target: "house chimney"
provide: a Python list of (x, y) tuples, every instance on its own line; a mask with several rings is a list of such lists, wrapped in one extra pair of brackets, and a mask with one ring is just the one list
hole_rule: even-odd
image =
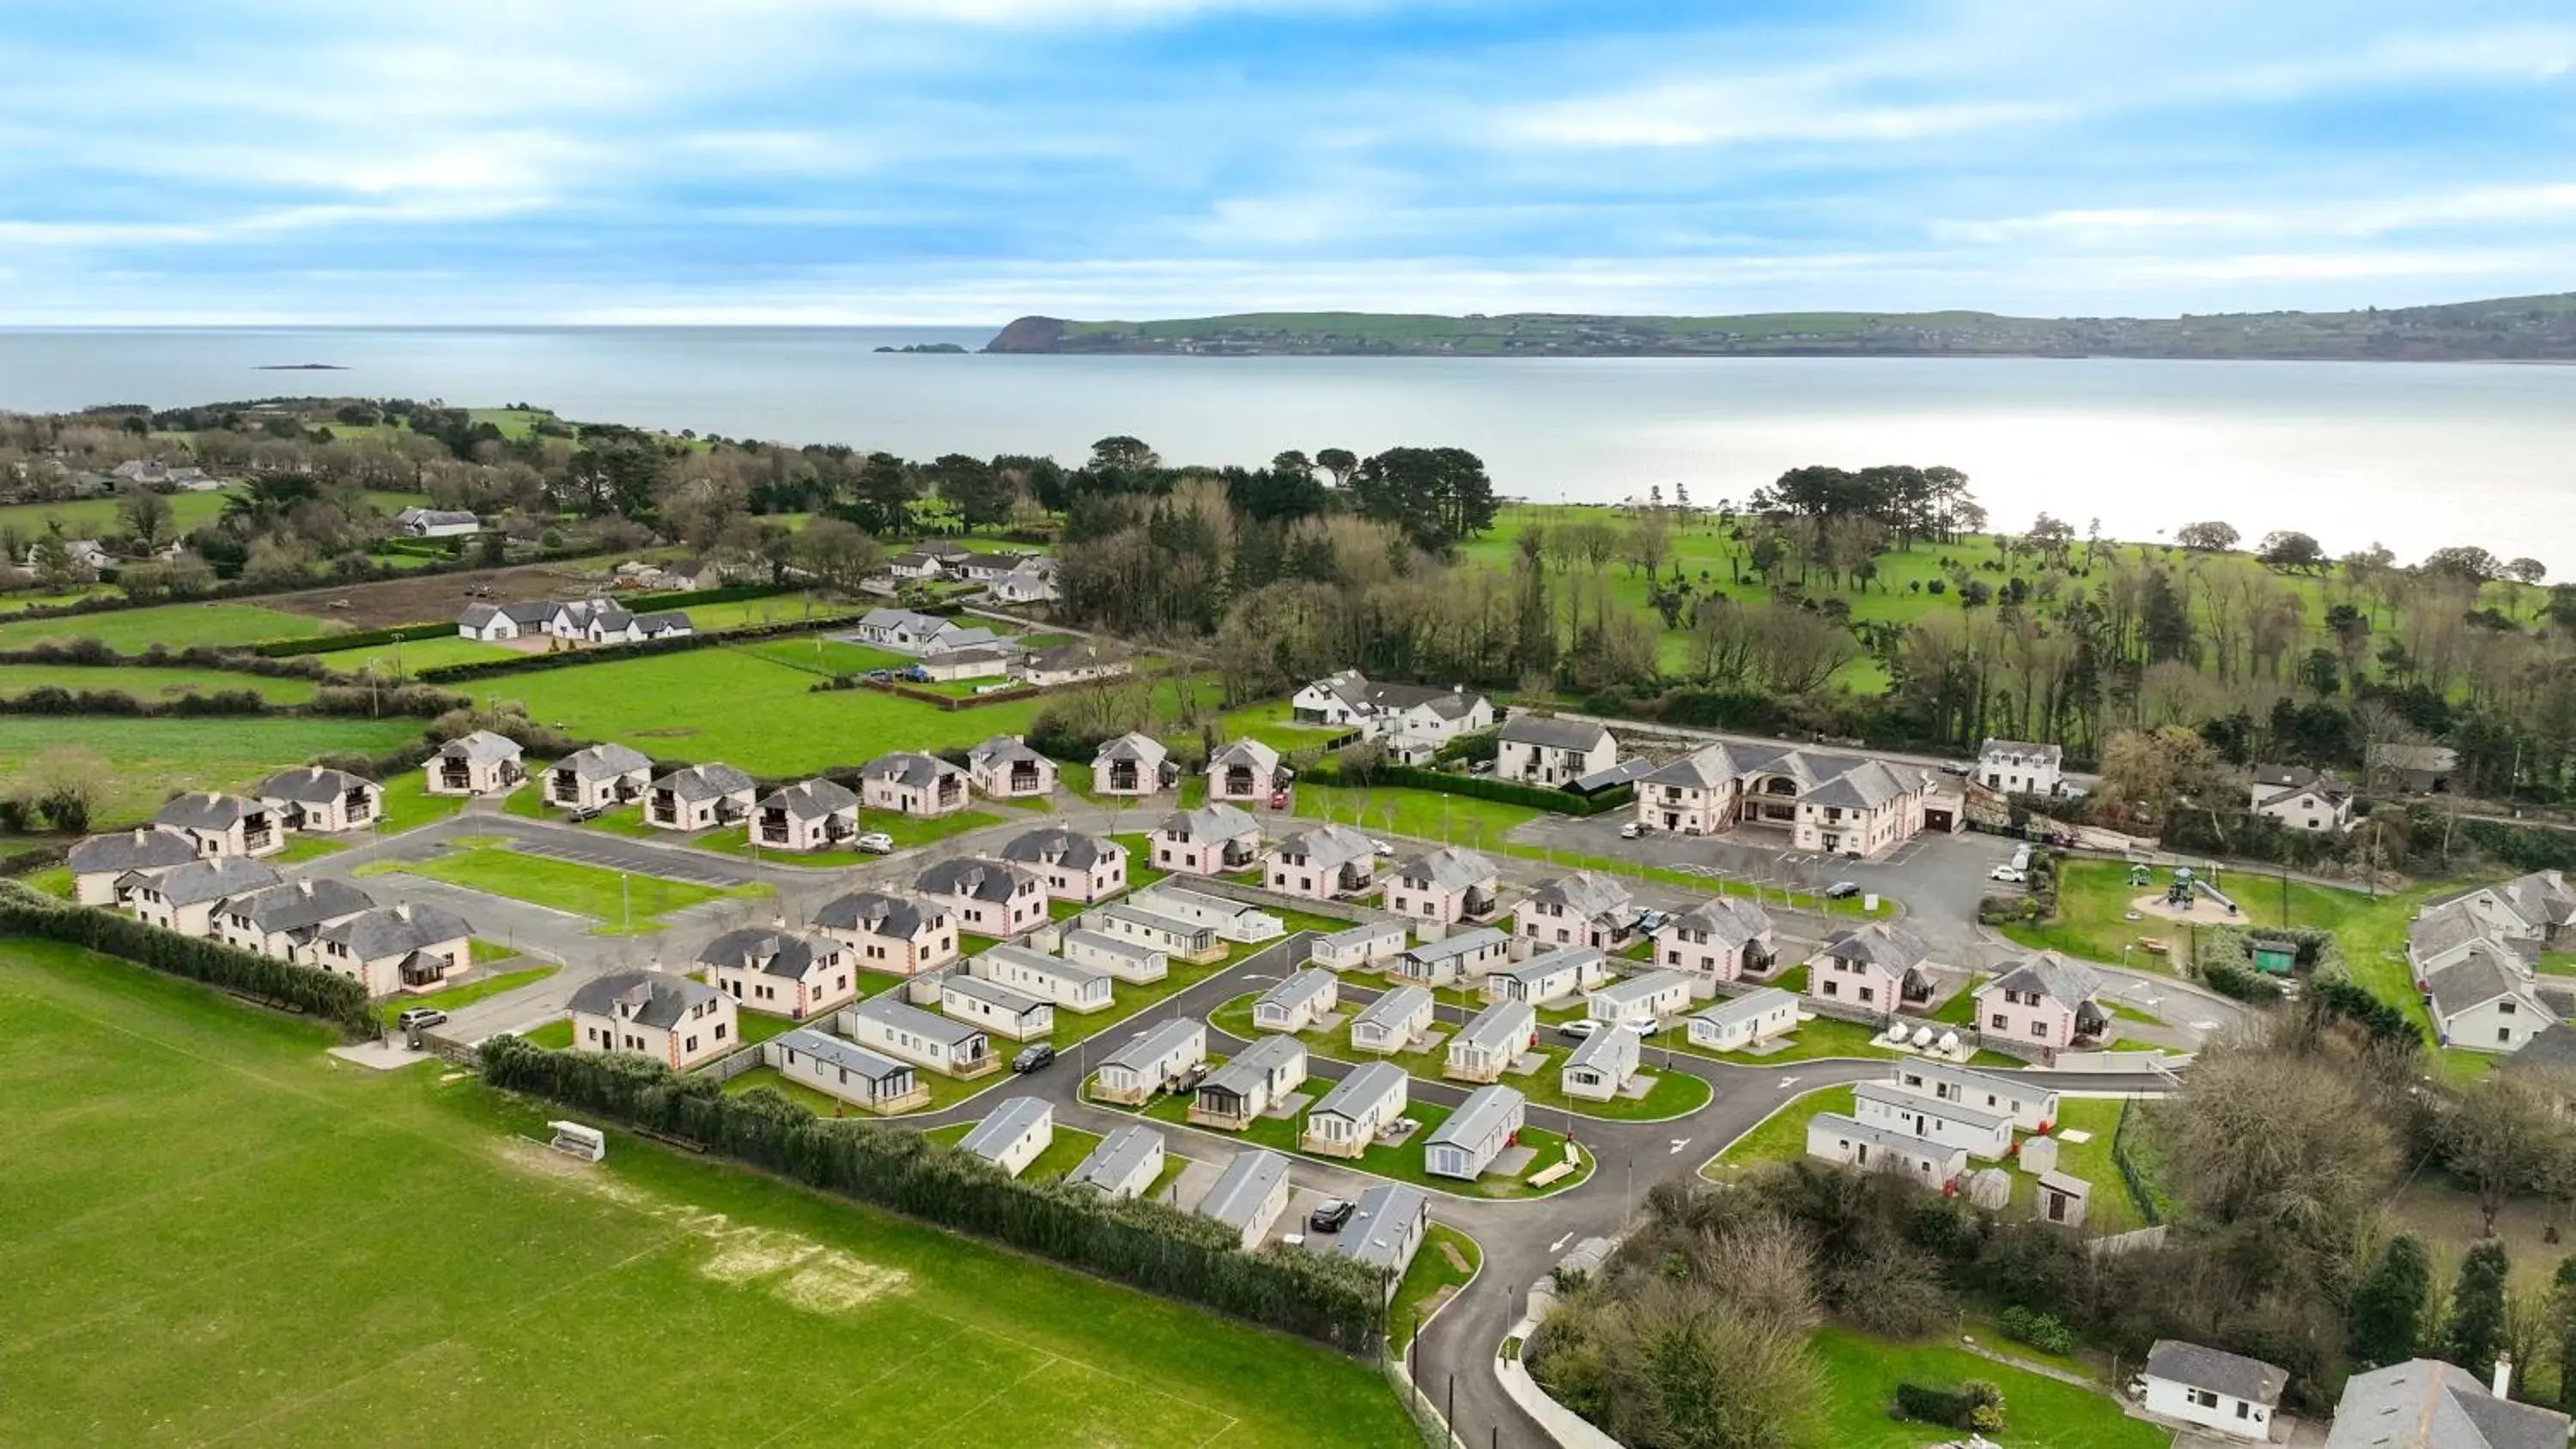
[(411, 919), (411, 908), (408, 902), (395, 904), (394, 910), (398, 919), (408, 923)]
[(2509, 1355), (2499, 1354), (2495, 1364), (2492, 1385), (2492, 1392), (2495, 1398), (2500, 1400), (2508, 1398), (2513, 1368)]
[(297, 885), (301, 894), (306, 897), (310, 897), (314, 891), (314, 886), (310, 878), (299, 878)]

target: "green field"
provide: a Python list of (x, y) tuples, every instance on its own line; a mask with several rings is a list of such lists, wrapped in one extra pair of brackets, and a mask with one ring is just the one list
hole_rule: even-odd
[(524, 703), (531, 718), (583, 738), (616, 740), (657, 756), (727, 762), (754, 773), (773, 776), (858, 765), (889, 751), (971, 745), (993, 735), (1024, 732), (1039, 708), (1033, 700), (955, 713), (868, 689), (810, 693), (814, 675), (738, 649), (703, 649), (670, 655), (565, 668), (477, 681), (476, 694)]
[(1442, 842), (1482, 850), (1503, 851), (1509, 831), (1547, 813), (1532, 807), (1466, 796), (1402, 787), (1355, 789), (1324, 786), (1302, 781), (1294, 787), (1293, 809), (1296, 815), (1354, 825), (1363, 830)]
[(220, 602), (177, 604), (0, 623), (0, 650), (21, 649), (46, 640), (97, 639), (121, 653), (138, 653), (157, 642), (175, 650), (198, 645), (244, 645), (278, 639), (310, 637), (334, 631), (322, 619), (245, 603)]
[(1821, 1432), (1811, 1442), (1815, 1449), (1917, 1449), (1960, 1439), (1958, 1431), (1891, 1418), (1888, 1409), (1900, 1381), (1947, 1385), (1974, 1378), (1998, 1385), (2004, 1402), (2007, 1420), (1998, 1442), (2042, 1449), (2169, 1449), (2173, 1432), (2127, 1416), (2111, 1396), (1988, 1360), (1946, 1343), (1897, 1343), (1834, 1326), (1819, 1330), (1809, 1341), (1825, 1376)]
[(596, 935), (645, 934), (662, 930), (662, 916), (724, 899), (745, 899), (772, 894), (769, 887), (712, 888), (638, 873), (626, 873), (519, 852), (501, 844), (464, 845), (451, 848), (421, 862), (383, 861), (359, 867), (358, 875), (409, 874), (522, 900), (597, 920)]
[[(1481, 1262), (1481, 1247), (1473, 1238), (1454, 1228), (1433, 1222), (1388, 1307), (1389, 1344), (1399, 1352), (1411, 1342), (1421, 1322), (1446, 1302), (1440, 1296), (1445, 1290), (1462, 1289), (1473, 1278)], [(1455, 1252), (1464, 1266), (1451, 1262), (1445, 1249)]]
[(427, 668), (521, 657), (519, 651), (454, 635), (324, 652), (312, 656), (333, 672), (356, 675), (372, 672), (389, 679), (398, 672), (407, 676)]
[(1410, 1428), (1375, 1368), (928, 1228), (615, 1134), (606, 1164), (576, 1167), (527, 1143), (555, 1113), (433, 1065), (384, 1075), (333, 1061), (319, 1030), (100, 958), (32, 944), (0, 953), (0, 1095), (9, 1100), (9, 1186), (0, 1209), (0, 1371), (11, 1385), (10, 1438), (30, 1444), (249, 1443), (274, 1444), (675, 1443), (784, 1449), (832, 1444), (1122, 1444), (1138, 1449), (1372, 1449), (1409, 1442)]
[(251, 690), (276, 705), (303, 704), (313, 699), (318, 686), (310, 680), (198, 668), (129, 668), (68, 665), (0, 664), (0, 697), (14, 697), (45, 686), (75, 691), (120, 691), (142, 700), (162, 700), (184, 695)]
[(103, 761), (114, 775), (115, 790), (93, 823), (104, 828), (130, 823), (152, 813), (174, 792), (235, 789), (321, 754), (344, 751), (372, 755), (384, 753), (420, 737), (420, 721), (283, 718), (210, 720), (0, 716), (0, 788), (5, 788), (28, 761), (49, 749), (79, 749)]

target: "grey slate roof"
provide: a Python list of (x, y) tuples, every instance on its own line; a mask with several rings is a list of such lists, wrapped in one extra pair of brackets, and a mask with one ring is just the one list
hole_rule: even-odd
[(1349, 827), (1330, 823), (1310, 828), (1288, 838), (1278, 846), (1278, 854), (1285, 857), (1298, 857), (1317, 869), (1336, 869), (1347, 864), (1374, 860), (1374, 840)]
[(996, 1162), (1005, 1151), (1039, 1126), (1051, 1122), (1052, 1109), (1048, 1103), (1035, 1097), (1021, 1096), (1005, 1099), (960, 1140), (959, 1145), (964, 1151)]
[(1822, 781), (1801, 796), (1801, 802), (1859, 810), (1875, 810), (1921, 786), (1921, 773), (1917, 771), (1911, 783), (1888, 765), (1878, 760), (1862, 760), (1836, 776)]
[(564, 757), (552, 767), (557, 771), (571, 770), (578, 778), (586, 780), (614, 778), (637, 772), (650, 772), (651, 760), (641, 753), (621, 744), (607, 743), (592, 746)]
[(2338, 802), (2353, 794), (2350, 785), (2308, 767), (2258, 764), (2253, 769), (2254, 799), (2259, 803), (2270, 803), (2312, 790), (2330, 802)]
[(261, 782), (252, 792), (261, 799), (280, 799), (313, 804), (329, 804), (342, 798), (350, 791), (373, 787), (375, 783), (347, 772), (315, 766), (306, 766), (278, 773)]
[(709, 763), (678, 770), (653, 782), (652, 788), (658, 791), (668, 791), (677, 799), (689, 802), (702, 802), (754, 791), (756, 787), (753, 777), (738, 768), (722, 763)]
[(313, 877), (281, 882), (224, 898), (221, 908), (225, 914), (243, 917), (263, 933), (283, 933), (316, 926), (323, 921), (364, 912), (375, 905), (368, 893), (348, 882), (328, 877)]
[(1260, 827), (1256, 819), (1241, 808), (1230, 804), (1219, 803), (1167, 815), (1158, 825), (1158, 831), (1174, 839), (1189, 841), (1230, 840), (1246, 835), (1258, 835)]
[(679, 975), (639, 970), (631, 970), (598, 976), (577, 989), (568, 1004), (574, 1013), (618, 1018), (621, 1003), (635, 1008), (627, 1018), (652, 1028), (667, 1029), (684, 1020), (692, 1008), (716, 1000), (720, 995), (712, 988)]
[(1428, 884), (1445, 892), (1464, 890), (1496, 879), (1499, 873), (1489, 860), (1476, 852), (1452, 846), (1409, 858), (1398, 866), (1396, 874), (1405, 881)]
[(988, 739), (972, 748), (969, 754), (970, 762), (978, 767), (989, 769), (998, 764), (1004, 765), (1021, 760), (1052, 764), (1044, 754), (1029, 746), (1019, 737), (1003, 735)]
[(690, 630), (692, 626), (690, 617), (685, 611), (657, 611), (635, 615), (633, 624), (648, 636)]
[(1016, 837), (1000, 849), (1001, 858), (1023, 864), (1060, 864), (1068, 868), (1086, 871), (1111, 858), (1124, 858), (1127, 848), (1113, 840), (1059, 827), (1043, 827)]
[(1354, 1116), (1361, 1108), (1373, 1105), (1391, 1093), (1406, 1086), (1408, 1076), (1402, 1068), (1388, 1062), (1370, 1062), (1354, 1068), (1310, 1109), (1310, 1115)]
[(1739, 947), (1774, 930), (1772, 920), (1760, 905), (1736, 897), (1720, 896), (1707, 900), (1667, 922), (1666, 930), (1706, 931), (1715, 941)]
[(2492, 942), (2473, 942), (2466, 957), (2426, 977), (2425, 987), (2431, 996), (2433, 1009), (2439, 1017), (2449, 1018), (2523, 989), (2522, 976), (2508, 964), (2508, 959)]
[(186, 864), (197, 859), (197, 847), (187, 835), (157, 825), (89, 837), (71, 846), (66, 862), (76, 875), (117, 871), (162, 869)]
[(1364, 1190), (1356, 1200), (1353, 1215), (1331, 1246), (1333, 1251), (1366, 1265), (1392, 1274), (1402, 1269), (1401, 1246), (1427, 1214), (1428, 1196), (1417, 1189), (1402, 1184), (1382, 1183)]
[(1980, 996), (1986, 991), (2008, 989), (2026, 992), (2036, 992), (2070, 1006), (2081, 1004), (2099, 993), (2102, 983), (2100, 975), (2091, 967), (2068, 959), (2053, 952), (2041, 952), (2030, 956), (1979, 989)]
[(1236, 1154), (1198, 1205), (1197, 1212), (1239, 1232), (1251, 1226), (1256, 1214), (1288, 1176), (1291, 1164), (1284, 1154), (1258, 1149)]
[(2270, 1363), (2181, 1340), (2159, 1339), (2152, 1346), (2143, 1369), (2144, 1375), (2213, 1391), (2226, 1396), (2275, 1407), (2286, 1384), (2287, 1371)]
[(438, 758), (461, 759), (479, 762), (499, 762), (515, 760), (522, 756), (522, 748), (515, 741), (493, 732), (479, 730), (447, 742), (439, 748)]
[(893, 752), (871, 761), (861, 771), (864, 780), (890, 780), (904, 785), (925, 789), (933, 788), (943, 776), (963, 777), (964, 772), (954, 765), (932, 756), (915, 752)]
[(820, 927), (908, 940), (945, 918), (945, 912), (936, 905), (907, 896), (875, 891), (859, 891), (836, 898), (815, 911), (814, 922)]
[(2576, 1030), (2563, 1022), (2551, 1022), (2500, 1064), (2500, 1069), (2515, 1071), (2546, 1071), (2576, 1073)]
[(870, 1081), (881, 1082), (912, 1074), (913, 1067), (811, 1027), (797, 1027), (772, 1039), (771, 1046), (808, 1055)]
[(1609, 731), (1598, 723), (1542, 716), (1516, 714), (1501, 727), (1499, 738), (1504, 743), (1524, 744), (1553, 749), (1565, 749), (1588, 753), (1609, 737)]
[(1608, 876), (1586, 871), (1580, 871), (1544, 882), (1533, 892), (1531, 900), (1541, 905), (1554, 904), (1563, 906), (1569, 913), (1588, 920), (1605, 920), (1624, 925), (1630, 913), (1633, 899), (1626, 887)]
[(745, 928), (726, 932), (708, 943), (698, 954), (699, 965), (754, 970), (771, 975), (794, 979), (803, 977), (815, 966), (818, 956), (829, 957), (836, 949), (827, 945), (818, 951), (817, 943), (797, 933), (758, 928)]
[(1160, 1133), (1141, 1124), (1128, 1124), (1114, 1130), (1100, 1140), (1066, 1180), (1070, 1184), (1110, 1190), (1122, 1185), (1146, 1164), (1155, 1160), (1164, 1150), (1164, 1140)]
[(953, 1049), (986, 1035), (981, 1027), (916, 1008), (899, 999), (901, 992), (891, 992), (863, 999), (850, 1010), (861, 1018), (943, 1044)]
[(1720, 1027), (1728, 1027), (1753, 1020), (1785, 1004), (1795, 1007), (1796, 995), (1776, 987), (1765, 987), (1736, 998), (1715, 1003), (1692, 1014), (1693, 1018), (1710, 1022)]
[(956, 857), (932, 864), (916, 877), (915, 888), (935, 896), (952, 896), (997, 903), (1008, 902), (1021, 887), (1043, 888), (1043, 883), (1023, 866), (1007, 861), (981, 857)]
[(2408, 932), (2409, 947), (2418, 960), (2427, 960), (2487, 935), (2487, 927), (2467, 903), (2456, 901), (2426, 910), (2420, 918), (2410, 924)]
[(1979, 752), (1981, 757), (1998, 753), (2007, 753), (2028, 757), (2034, 755), (2052, 765), (2062, 763), (2063, 746), (2053, 743), (2036, 743), (1990, 737), (1983, 740)]
[(1925, 962), (1930, 954), (1928, 946), (1910, 930), (1885, 923), (1872, 923), (1861, 927), (1839, 930), (1829, 935), (1819, 951), (1819, 955), (1866, 962), (1898, 975)]
[(1425, 1147), (1444, 1145), (1473, 1147), (1479, 1145), (1515, 1110), (1525, 1110), (1525, 1097), (1517, 1090), (1508, 1086), (1488, 1085), (1473, 1091), (1425, 1140)]
[(1275, 771), (1280, 762), (1279, 752), (1267, 744), (1257, 739), (1245, 738), (1233, 741), (1219, 748), (1209, 757), (1209, 767), (1211, 771), (1223, 766), (1246, 765), (1265, 771)]
[(2445, 1361), (2418, 1359), (2352, 1376), (2347, 1382), (2326, 1441), (2326, 1449), (2565, 1449), (2571, 1423), (2565, 1414), (2493, 1397), (2474, 1375)]
[(1148, 769), (1158, 769), (1168, 758), (1168, 749), (1161, 742), (1141, 733), (1131, 732), (1105, 741), (1096, 752), (1095, 765), (1102, 765), (1119, 760), (1131, 760)]
[(169, 869), (152, 886), (175, 906), (209, 903), (277, 883), (283, 878), (267, 865), (238, 855), (196, 861)]
[(857, 810), (860, 803), (857, 795), (832, 780), (818, 777), (785, 787), (760, 800), (757, 807), (763, 810), (780, 809), (799, 819), (820, 819)]
[(433, 902), (375, 907), (351, 919), (323, 929), (323, 940), (344, 943), (359, 960), (375, 960), (471, 936), (472, 926), (463, 916)]
[(252, 815), (266, 815), (266, 808), (255, 801), (238, 796), (213, 792), (196, 792), (176, 797), (165, 804), (151, 817), (154, 824), (222, 832)]

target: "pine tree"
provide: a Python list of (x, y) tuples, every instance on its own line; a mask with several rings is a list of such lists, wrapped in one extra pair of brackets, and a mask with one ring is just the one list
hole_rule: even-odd
[(2357, 1365), (2368, 1368), (2404, 1362), (2417, 1356), (2421, 1323), (2431, 1288), (2431, 1263), (2420, 1241), (2410, 1234), (2401, 1234), (2390, 1241), (2368, 1278), (2360, 1284), (2351, 1303), (2349, 1328), (2349, 1353)]
[(2550, 1332), (2555, 1344), (2559, 1366), (2559, 1405), (2562, 1410), (2576, 1407), (2576, 1254), (2563, 1259), (2556, 1270), (2550, 1303), (2551, 1323)]
[(2506, 1330), (2506, 1289), (2509, 1267), (2506, 1249), (2500, 1240), (2486, 1238), (2471, 1248), (2462, 1262), (2454, 1287), (2452, 1314), (2444, 1336), (2443, 1356), (2485, 1382), (2492, 1377), (2496, 1357), (2504, 1345)]

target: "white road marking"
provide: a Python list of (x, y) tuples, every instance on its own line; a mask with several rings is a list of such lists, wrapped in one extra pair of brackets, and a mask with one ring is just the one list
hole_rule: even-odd
[(1784, 1089), (1793, 1085), (1800, 1080), (1798, 1076), (1784, 1076), (1777, 1084), (1779, 1088)]
[(1673, 1139), (1669, 1155), (1677, 1155), (1686, 1147), (1692, 1139), (1688, 1138)]
[(1569, 1243), (1573, 1240), (1574, 1234), (1568, 1233), (1553, 1242), (1549, 1248), (1549, 1252), (1554, 1253), (1562, 1252)]

